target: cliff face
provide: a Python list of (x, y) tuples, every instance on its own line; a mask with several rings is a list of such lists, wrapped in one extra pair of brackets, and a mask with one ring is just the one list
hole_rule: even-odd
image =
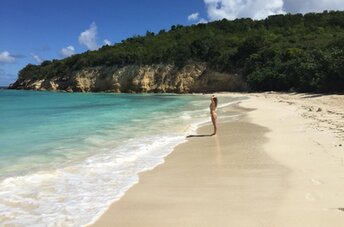
[(132, 65), (125, 66), (120, 68), (103, 66), (83, 69), (79, 71), (75, 71), (67, 75), (56, 76), (48, 79), (35, 79), (22, 74), (19, 78), (10, 88), (15, 89), (44, 90), (49, 90), (54, 91), (59, 90), (73, 92), (96, 92), (100, 91), (113, 92), (172, 92), (179, 93), (202, 92), (227, 91), (237, 91), (246, 89), (246, 85), (242, 81), (239, 76), (212, 71), (207, 69), (206, 63), (199, 63), (195, 64), (189, 64), (179, 69), (173, 65), (148, 65), (144, 66)]

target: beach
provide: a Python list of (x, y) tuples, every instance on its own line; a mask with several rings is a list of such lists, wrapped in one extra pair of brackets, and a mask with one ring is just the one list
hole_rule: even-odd
[[(195, 132), (197, 125), (209, 121), (208, 97), (203, 95), (151, 94), (69, 93), (4, 90), (0, 92), (0, 102), (2, 106), (2, 118), (0, 118), (0, 222), (2, 226), (33, 226), (37, 225), (62, 226), (84, 226), (95, 221), (115, 201), (121, 198), (126, 191), (139, 181), (138, 173), (152, 169), (163, 163), (165, 156), (172, 152), (174, 147), (186, 141), (186, 136)], [(222, 106), (237, 102), (240, 98), (222, 98)]]
[[(139, 183), (130, 188), (120, 200), (112, 204), (93, 226), (340, 226), (344, 221), (344, 173), (343, 123), (344, 97), (339, 95), (312, 95), (308, 94), (254, 93), (247, 94), (227, 93), (218, 95), (221, 101), (221, 96), (248, 97), (248, 99), (239, 101), (234, 105), (223, 107), (222, 114), (219, 118), (218, 132), (217, 136), (209, 136), (212, 132), (212, 126), (207, 124), (202, 127), (184, 143), (177, 146), (170, 155), (165, 158), (165, 162), (152, 170), (139, 174)], [(226, 118), (227, 113), (237, 117)]]
[(100, 5), (90, 1), (77, 2), (57, 1), (24, 1), (2, 0), (0, 10), (3, 19), (0, 54), (0, 227), (24, 226), (75, 227), (95, 226), (144, 227), (331, 227), (344, 226), (344, 0), (303, 1), (283, 0), (268, 1), (246, 0), (163, 1), (154, 0), (132, 1), (102, 1)]

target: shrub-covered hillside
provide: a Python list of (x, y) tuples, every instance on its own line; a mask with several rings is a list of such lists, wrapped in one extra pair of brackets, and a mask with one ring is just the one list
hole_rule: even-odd
[(45, 61), (39, 66), (29, 64), (20, 71), (19, 78), (30, 77), (38, 79), (49, 78), (53, 76), (65, 74), (88, 67), (103, 66), (147, 65), (165, 63), (174, 64), (181, 67), (188, 62), (206, 62), (214, 70), (221, 72), (235, 73), (242, 75), (252, 90), (301, 91), (324, 92), (344, 91), (344, 12), (336, 11), (319, 13), (277, 15), (271, 16), (264, 20), (239, 19), (232, 21), (224, 20), (189, 26), (173, 25), (169, 31), (162, 30), (158, 33), (147, 32), (145, 36), (134, 36), (112, 46), (104, 46), (96, 51), (90, 51), (61, 60)]

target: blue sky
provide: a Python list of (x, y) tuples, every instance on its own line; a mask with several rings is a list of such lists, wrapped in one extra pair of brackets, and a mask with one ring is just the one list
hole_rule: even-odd
[(167, 30), (174, 24), (190, 25), (195, 23), (211, 21), (224, 18), (231, 19), (243, 17), (250, 17), (256, 19), (261, 19), (273, 14), (291, 12), (304, 12), (315, 11), (320, 12), (325, 9), (344, 10), (344, 0), (338, 0), (250, 0), (156, 0), (78, 0), (0, 0), (0, 85), (7, 85), (15, 81), (19, 70), (29, 63), (38, 64), (43, 60), (60, 59), (75, 53), (81, 53), (89, 49), (96, 49), (106, 42), (113, 44), (134, 35), (144, 35), (147, 30), (156, 32), (163, 28)]

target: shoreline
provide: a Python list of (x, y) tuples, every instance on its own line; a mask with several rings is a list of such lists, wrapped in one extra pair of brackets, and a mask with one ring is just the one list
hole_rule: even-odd
[[(247, 94), (231, 93), (225, 95), (236, 96), (249, 96), (248, 100), (241, 101), (240, 105), (235, 108), (245, 115), (231, 122), (222, 122), (219, 118), (219, 135), (212, 137), (201, 137), (189, 138), (187, 142), (179, 145), (165, 159), (165, 163), (150, 171), (140, 173), (139, 183), (130, 188), (120, 200), (114, 203), (110, 207), (92, 226), (118, 225), (123, 226), (197, 226), (207, 224), (215, 225), (234, 224), (238, 226), (253, 226), (257, 223), (269, 225), (274, 224), (280, 226), (302, 226), (306, 225), (319, 226), (326, 224), (335, 225), (344, 222), (344, 215), (340, 210), (344, 205), (344, 197), (337, 194), (344, 189), (344, 184), (340, 179), (341, 164), (332, 162), (328, 153), (332, 153), (332, 144), (329, 148), (329, 139), (336, 140), (331, 133), (325, 130), (319, 138), (314, 128), (310, 127), (311, 119), (306, 119), (300, 115), (297, 105), (291, 105), (281, 101), (281, 97), (263, 97), (270, 94)], [(198, 134), (205, 135), (212, 128), (209, 124), (198, 129)], [(228, 111), (233, 111), (233, 107), (223, 107)], [(238, 200), (238, 195), (250, 198)], [(228, 149), (241, 152), (228, 153)], [(243, 214), (250, 214), (251, 218), (244, 217)], [(297, 217), (294, 221), (290, 220), (290, 216)], [(231, 144), (227, 141), (236, 138)], [(261, 204), (258, 209), (254, 204)], [(327, 154), (323, 149), (328, 149)], [(220, 146), (220, 152), (216, 152)], [(308, 154), (311, 148), (312, 154)], [(253, 192), (250, 188), (256, 188)]]
[[(110, 206), (100, 215), (94, 218), (94, 220), (86, 225), (87, 226), (92, 226), (96, 223), (97, 223), (100, 218), (106, 213), (107, 213), (111, 206), (117, 202), (122, 199), (122, 198), (127, 192), (129, 190), (133, 187), (134, 187), (139, 183), (141, 178), (141, 174), (155, 170), (158, 167), (165, 164), (166, 160), (166, 158), (172, 154), (176, 148), (188, 142), (189, 136), (192, 137), (195, 135), (197, 135), (197, 131), (201, 129), (202, 128), (206, 128), (211, 127), (211, 131), (212, 130), (212, 126), (211, 121), (209, 116), (209, 119), (195, 122), (190, 125), (191, 130), (189, 129), (188, 128), (188, 132), (192, 134), (186, 136), (186, 138), (182, 141), (173, 147), (163, 159), (163, 162), (149, 169), (142, 171), (138, 173), (139, 179), (138, 181), (131, 185), (128, 189), (124, 191), (123, 195), (110, 202)], [(233, 100), (230, 102), (226, 102), (218, 107), (222, 109), (237, 105), (240, 101), (246, 98), (246, 96), (242, 96), (239, 100)], [(230, 114), (225, 117), (224, 116), (224, 121), (227, 121), (228, 119), (232, 119), (237, 117), (237, 115), (233, 115), (233, 111)], [(191, 93), (186, 95), (198, 95), (205, 96), (210, 94), (198, 93)], [(227, 96), (227, 94), (221, 93), (215, 93), (221, 97), (222, 96)], [(177, 95), (181, 95), (176, 93), (175, 93), (171, 93)], [(240, 114), (236, 109), (235, 113), (236, 112)], [(210, 137), (210, 132), (209, 135)]]
[[(197, 201), (198, 205), (209, 207), (209, 199), (201, 200), (202, 194), (205, 193), (210, 197), (214, 197), (214, 201), (220, 201), (223, 195), (219, 196), (218, 187), (221, 187), (221, 194), (226, 193), (226, 189), (229, 183), (227, 181), (222, 185), (217, 181), (225, 177), (222, 172), (226, 170), (226, 162), (230, 162), (234, 165), (242, 166), (249, 164), (255, 166), (251, 169), (257, 168), (250, 160), (254, 155), (253, 160), (262, 159), (263, 161), (258, 165), (274, 165), (273, 169), (285, 174), (284, 168), (278, 165), (258, 149), (253, 148), (259, 143), (263, 144), (256, 136), (257, 132), (261, 137), (266, 133), (267, 129), (250, 123), (246, 121), (237, 123), (224, 117), (219, 125), (219, 134), (216, 136), (209, 136), (212, 131), (212, 127), (211, 122), (197, 129), (197, 134), (190, 137), (186, 143), (179, 144), (165, 159), (165, 163), (156, 167), (150, 171), (143, 172), (139, 174), (139, 183), (130, 188), (121, 199), (112, 204), (108, 210), (92, 226), (107, 226), (112, 225), (117, 226), (176, 226), (185, 225), (178, 221), (170, 223), (161, 219), (166, 219), (166, 213), (172, 212), (175, 217), (180, 217), (184, 215), (174, 208), (163, 213), (158, 223), (153, 223), (157, 220), (143, 218), (147, 215), (152, 218), (152, 213), (146, 211), (147, 207), (140, 205), (145, 204), (155, 213), (162, 213), (156, 207), (161, 208), (161, 203), (174, 205), (174, 202), (183, 203), (183, 200), (188, 201), (189, 205), (188, 210), (198, 210), (190, 201)], [(227, 154), (226, 159), (221, 147), (225, 142), (227, 135), (222, 129), (232, 128), (235, 123), (235, 130), (245, 130), (245, 133), (236, 137), (242, 142), (247, 139), (250, 144), (246, 146), (255, 149), (247, 152), (242, 156), (240, 153), (235, 154)], [(234, 108), (227, 106), (225, 111), (231, 112), (236, 111), (241, 114), (250, 110), (237, 106)], [(212, 146), (210, 156), (207, 152), (199, 150), (197, 143), (201, 143), (201, 147), (208, 147), (211, 140)], [(232, 155), (239, 156), (241, 164), (234, 163), (230, 160)], [(130, 220), (132, 214), (140, 216), (133, 224)], [(254, 181), (250, 171), (241, 173)], [(253, 129), (256, 132), (248, 138), (246, 133)], [(227, 224), (223, 220), (227, 215), (215, 225)], [(200, 210), (199, 217), (206, 215), (204, 210)], [(213, 217), (208, 219), (212, 221), (204, 226), (213, 225)], [(207, 179), (206, 186), (200, 186), (204, 183), (203, 179)], [(190, 167), (190, 163), (196, 163), (197, 166)], [(213, 181), (214, 173), (219, 176)], [(216, 202), (211, 205), (216, 209)], [(202, 191), (201, 193), (197, 193), (195, 189)], [(202, 179), (196, 179), (200, 174)], [(113, 220), (117, 217), (123, 220)], [(185, 150), (191, 151), (186, 155)], [(246, 186), (246, 190), (253, 192)], [(152, 192), (153, 198), (148, 196)], [(258, 172), (265, 171), (259, 168)], [(135, 197), (134, 202), (130, 197)], [(232, 177), (237, 178), (236, 173)], [(148, 222), (142, 223), (142, 219)], [(209, 176), (209, 169), (212, 171)], [(200, 169), (200, 165), (205, 167)], [(271, 181), (267, 180), (263, 184)], [(167, 217), (170, 222), (171, 217)], [(122, 213), (123, 209), (127, 212)], [(163, 186), (163, 192), (160, 191)], [(121, 213), (116, 215), (117, 211)], [(187, 172), (183, 171), (187, 168)], [(158, 195), (156, 199), (154, 195)]]
[[(187, 135), (192, 134), (197, 127), (198, 123), (209, 122), (207, 103), (208, 105), (208, 96), (188, 96), (173, 97), (160, 95), (154, 99), (145, 95), (137, 95), (139, 100), (145, 100), (145, 104), (151, 100), (171, 100), (172, 105), (163, 104), (157, 109), (162, 111), (152, 111), (148, 109), (134, 112), (138, 115), (132, 115), (126, 131), (120, 131), (121, 125), (116, 123), (116, 127), (111, 127), (115, 121), (97, 122), (97, 131), (91, 130), (90, 135), (80, 133), (80, 137), (75, 138), (72, 143), (59, 143), (58, 139), (50, 140), (56, 143), (57, 152), (51, 152), (54, 159), (54, 154), (72, 155), (74, 150), (77, 155), (79, 150), (91, 155), (84, 159), (72, 159), (65, 165), (59, 165), (51, 158), (52, 168), (37, 168), (37, 170), (20, 173), (20, 165), (12, 167), (13, 172), (17, 171), (19, 174), (8, 177), (5, 176), (1, 182), (1, 194), (9, 194), (8, 198), (1, 198), (0, 222), (6, 224), (25, 223), (29, 224), (42, 223), (60, 223), (84, 225), (93, 221), (129, 188), (138, 181), (138, 173), (149, 170), (164, 162), (164, 158), (177, 145), (184, 142)], [(80, 116), (71, 111), (61, 111), (60, 106), (74, 106), (73, 98), (70, 103), (65, 101), (55, 107), (45, 109), (63, 113), (73, 113), (65, 115), (59, 115), (61, 120), (71, 115), (72, 124), (68, 121), (58, 121), (56, 117), (50, 127), (45, 127), (49, 131), (44, 135), (49, 135), (57, 129), (62, 129), (62, 138), (74, 138), (71, 136), (67, 136), (70, 128), (74, 128), (79, 122), (73, 120), (73, 116)], [(92, 96), (86, 99), (90, 112), (86, 115), (87, 109), (83, 111), (89, 120), (94, 120), (94, 110), (103, 110), (97, 105), (98, 99), (94, 102), (90, 101), (96, 96)], [(104, 117), (116, 115), (116, 111), (109, 111), (108, 107), (117, 105), (105, 105), (106, 109), (95, 115), (101, 116), (105, 113)], [(116, 140), (116, 133), (124, 133), (133, 137), (123, 140)], [(37, 160), (27, 155), (26, 160), (32, 159), (32, 162), (22, 162), (24, 168), (26, 163), (30, 166)], [(44, 121), (45, 118), (35, 114), (37, 122)], [(228, 98), (222, 100), (223, 104), (236, 101)], [(148, 120), (142, 113), (152, 113), (154, 114)], [(30, 198), (32, 207), (27, 207), (26, 198)], [(101, 152), (95, 154), (86, 152), (101, 149)], [(61, 100), (66, 96), (58, 95), (53, 98)], [(22, 119), (27, 122), (34, 122), (34, 118)], [(15, 209), (20, 211), (24, 215), (16, 216)], [(45, 158), (50, 158), (49, 153), (43, 153)], [(108, 99), (104, 99), (100, 96), (101, 100), (106, 104)], [(76, 150), (67, 149), (71, 144)], [(103, 97), (113, 100), (112, 95)], [(78, 144), (78, 138), (82, 138), (82, 143)], [(39, 96), (31, 96), (33, 101)], [(52, 96), (42, 96), (50, 100)], [(39, 145), (44, 143), (42, 136)], [(33, 146), (28, 145), (28, 147), (38, 150)], [(79, 112), (78, 108), (70, 108)], [(17, 97), (13, 95), (6, 93), (11, 97)], [(60, 156), (62, 161), (65, 156)], [(41, 102), (43, 106), (47, 102)], [(127, 109), (134, 109), (129, 106)], [(125, 111), (130, 113), (135, 111)], [(155, 119), (153, 123), (150, 119)], [(26, 189), (21, 190), (22, 186)]]

